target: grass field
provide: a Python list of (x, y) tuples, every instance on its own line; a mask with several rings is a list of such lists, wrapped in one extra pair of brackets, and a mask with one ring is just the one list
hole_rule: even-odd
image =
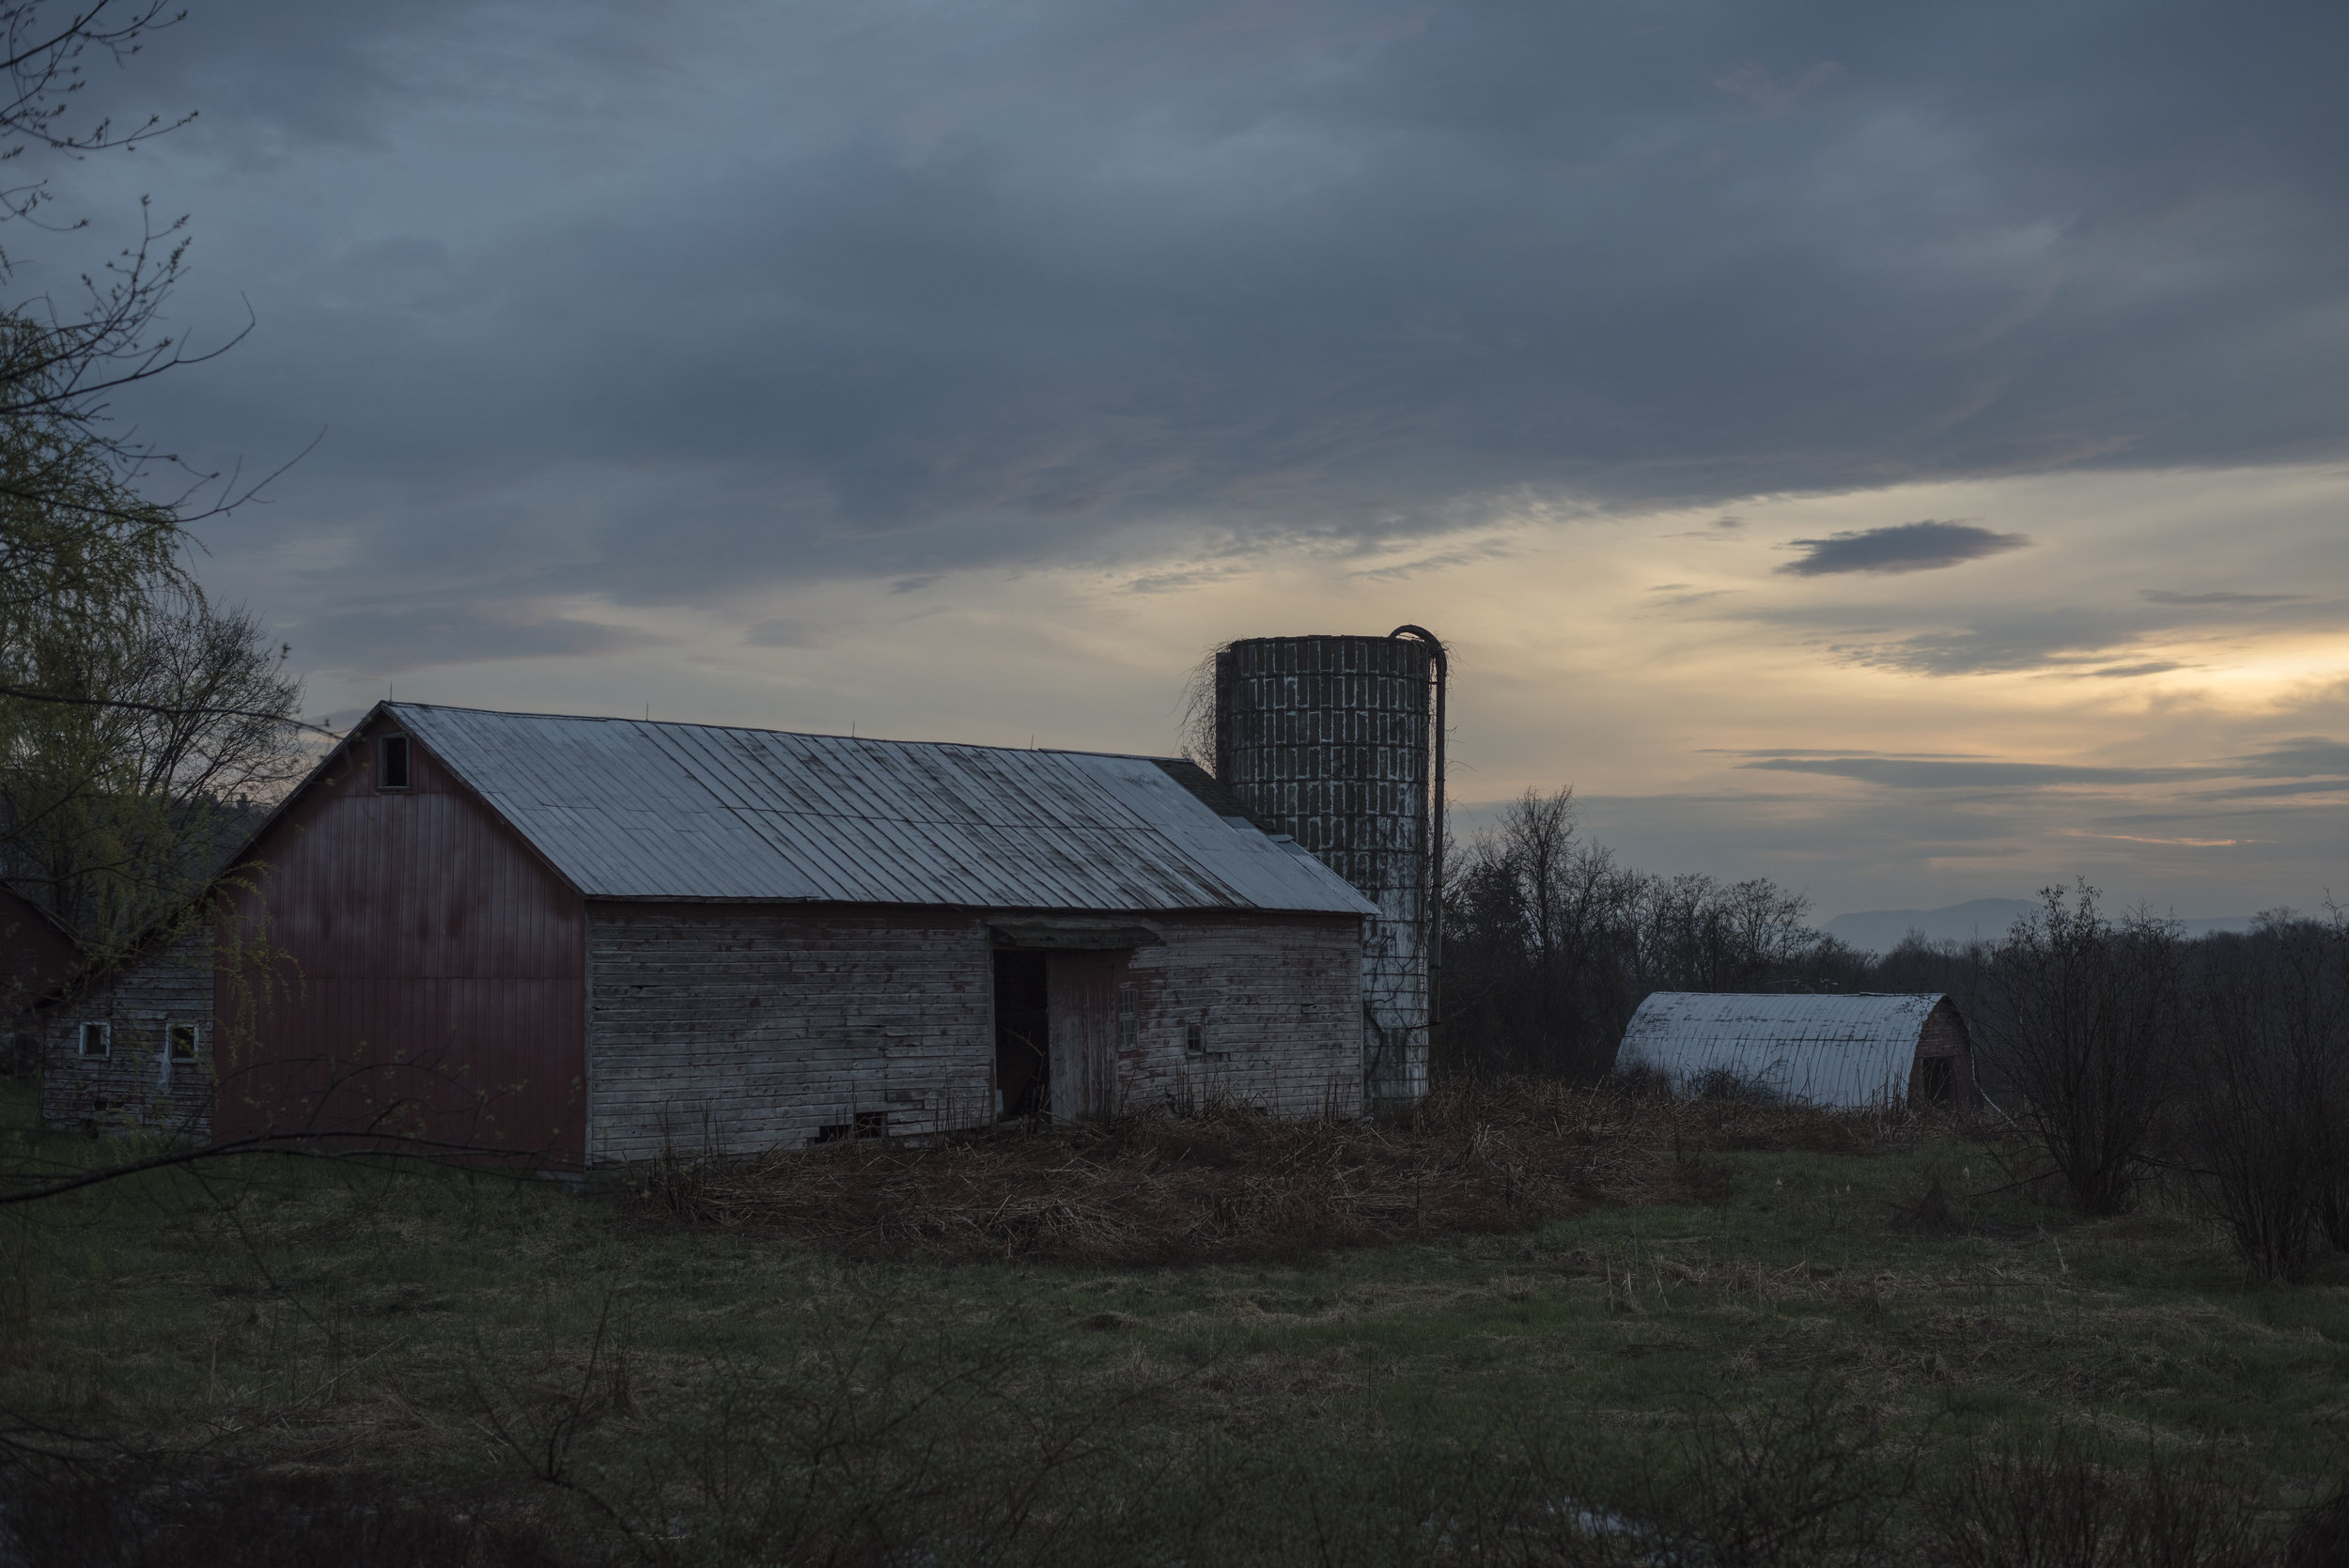
[[(764, 1223), (689, 1223), (637, 1185), (590, 1190), (440, 1170), (274, 1159), (181, 1167), (1, 1211), (0, 1343), (16, 1488), (9, 1516), (26, 1560), (316, 1561), (466, 1562), (2274, 1561), (2299, 1509), (2334, 1494), (2349, 1448), (2349, 1269), (2291, 1290), (2248, 1286), (2212, 1227), (2158, 1196), (2123, 1219), (2084, 1223), (2008, 1184), (2015, 1152), (1930, 1128), (1843, 1153), (1715, 1147), (1701, 1153), (1703, 1202), (1615, 1203), (1493, 1234), (1430, 1227), (1293, 1258), (1136, 1266), (899, 1257)], [(33, 1133), (22, 1096), (8, 1104), (11, 1162), (92, 1166), (121, 1156), (119, 1144)]]

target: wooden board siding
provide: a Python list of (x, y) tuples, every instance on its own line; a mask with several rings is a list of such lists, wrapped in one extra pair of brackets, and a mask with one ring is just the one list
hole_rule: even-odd
[[(210, 933), (207, 932), (138, 955), (46, 1011), (40, 1112), (44, 1126), (97, 1131), (146, 1129), (206, 1141), (211, 1136), (214, 1082), (213, 978)], [(166, 1030), (172, 1023), (194, 1023), (197, 1031), (195, 1061), (166, 1061)], [(80, 1031), (84, 1022), (104, 1022), (111, 1028), (108, 1054), (97, 1060), (80, 1055)]]
[[(1364, 1110), (1362, 922), (1317, 917), (1261, 915), (1241, 919), (1195, 916), (1159, 922), (1167, 945), (1135, 950), (1126, 977), (1136, 983), (1140, 1028), (1136, 1046), (1120, 1051), (1116, 1087), (1122, 1110), (1224, 1095), (1283, 1116), (1358, 1116)], [(1188, 1027), (1199, 1027), (1202, 1051), (1194, 1057), (1186, 1050)]]
[(1056, 1115), (1079, 1117), (1112, 1116), (1119, 1111), (1118, 994), (1124, 985), (1137, 985), (1127, 951), (1051, 952), (1047, 962), (1050, 1103)]
[[(1969, 1110), (1979, 1106), (1969, 1032), (1955, 1004), (1945, 997), (1932, 1008), (1921, 1032), (1917, 1051), (1918, 1063), (1931, 1057), (1953, 1057), (1951, 1105), (1956, 1109)], [(1911, 1098), (1921, 1096), (1922, 1065), (1912, 1071)]]
[(219, 976), (222, 1136), (274, 1131), (388, 1132), (438, 1143), (494, 1149), (563, 1169), (582, 1163), (585, 1130), (584, 903), (416, 742), (407, 790), (376, 789), (373, 739), (391, 726), (379, 720), (256, 843), (249, 888), (232, 892), (226, 929), (242, 958)]
[[(993, 946), (985, 913), (848, 906), (797, 907), (599, 902), (589, 906), (590, 1004), (586, 1067), (593, 1086), (592, 1163), (648, 1158), (671, 1145), (684, 1152), (747, 1152), (799, 1145), (879, 1117), (892, 1134), (923, 1134), (984, 1124), (994, 1117)], [(1097, 1107), (1121, 1110), (1223, 1092), (1286, 1114), (1361, 1111), (1361, 919), (1352, 916), (1151, 915), (1166, 944), (1113, 954), (1052, 954), (1054, 1031), (1073, 1010), (1112, 1065), (1112, 1080), (1088, 1093)], [(1123, 985), (1135, 986), (1136, 1027), (1130, 1046), (1119, 1040), (1116, 995)], [(1203, 1055), (1186, 1052), (1187, 1026), (1201, 1026)]]

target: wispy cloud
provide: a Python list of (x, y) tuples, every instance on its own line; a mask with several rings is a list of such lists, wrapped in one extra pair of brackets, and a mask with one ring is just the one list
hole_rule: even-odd
[(1471, 565), (1483, 561), (1508, 558), (1513, 552), (1510, 545), (1498, 541), (1489, 541), (1477, 545), (1442, 551), (1416, 559), (1349, 572), (1347, 577), (1361, 581), (1403, 581), (1443, 569)]
[(2128, 843), (2193, 847), (2228, 847), (2260, 841), (2230, 838), (2164, 837), (2108, 833), (2088, 833), (2081, 836)]
[(1830, 758), (1879, 758), (1951, 760), (1998, 760), (1983, 753), (1916, 752), (1882, 752), (1858, 748), (1802, 748), (1798, 747), (1748, 748), (1707, 747), (1695, 749), (1699, 754), (1773, 758), (1826, 757)]
[(1999, 533), (1963, 520), (1926, 520), (1866, 530), (1841, 532), (1820, 538), (1797, 538), (1789, 543), (1806, 549), (1806, 554), (1779, 567), (1781, 573), (1809, 576), (1862, 572), (1893, 574), (1949, 567), (2029, 546), (2034, 541), (2022, 535)]
[(2251, 594), (2227, 591), (2189, 592), (2146, 589), (2139, 592), (2139, 598), (2150, 603), (2176, 606), (2222, 606), (2240, 607), (2273, 604), (2306, 602), (2309, 596), (2279, 594)]
[(1734, 538), (1739, 536), (1748, 525), (1746, 520), (1735, 514), (1725, 514), (1715, 519), (1703, 528), (1679, 531), (1662, 536), (1677, 538), (1702, 538), (1715, 540)]
[(2169, 783), (2223, 774), (2228, 768), (2205, 767), (2135, 768), (1991, 761), (1935, 761), (1860, 756), (1821, 758), (1781, 756), (1740, 764), (1744, 768), (1843, 777), (1893, 788), (1996, 788), (2077, 784), (2121, 785)]

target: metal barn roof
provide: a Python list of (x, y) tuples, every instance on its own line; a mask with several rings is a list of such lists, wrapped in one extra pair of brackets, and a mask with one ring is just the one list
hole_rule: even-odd
[(1945, 999), (1942, 994), (1772, 995), (1657, 992), (1641, 1002), (1626, 1032), (1617, 1061), (1618, 1070), (1642, 1066), (1666, 1074), (1679, 1089), (1711, 1072), (1725, 1072), (1791, 1098), (1830, 1105), (1859, 1105), (1906, 1098), (1913, 1062), (1927, 1018)]
[(1117, 911), (1230, 908), (1373, 914), (1377, 908), (1310, 853), (1208, 803), (1213, 785), (1190, 765), (1128, 755), (865, 739), (707, 725), (496, 712), (389, 702), (381, 708), (483, 798), (587, 897), (829, 901)]

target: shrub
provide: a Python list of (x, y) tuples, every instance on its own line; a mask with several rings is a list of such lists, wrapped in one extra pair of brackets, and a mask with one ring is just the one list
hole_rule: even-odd
[(2120, 1212), (2143, 1174), (2154, 1132), (2179, 1090), (2186, 1019), (2183, 946), (2176, 924), (2139, 913), (2115, 924), (2101, 916), (2095, 890), (2082, 883), (2075, 893), (2047, 888), (2040, 909), (2018, 920), (1995, 954), (1986, 986), (1990, 1002), (1982, 1031), (1998, 1069), (2023, 1097), (2025, 1121), (2082, 1210), (2094, 1216)]

